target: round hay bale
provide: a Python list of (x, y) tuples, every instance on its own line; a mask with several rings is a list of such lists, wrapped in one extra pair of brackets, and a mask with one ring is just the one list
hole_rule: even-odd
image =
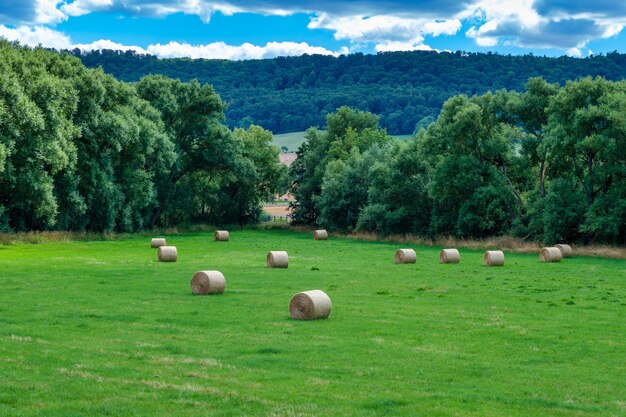
[(398, 264), (412, 263), (412, 264), (416, 263), (416, 252), (412, 249), (398, 249), (395, 253), (395, 263)]
[(327, 240), (328, 238), (328, 234), (326, 230), (315, 230), (314, 233), (314, 240)]
[(288, 253), (285, 251), (270, 251), (267, 256), (267, 268), (288, 268)]
[(151, 241), (151, 248), (158, 248), (162, 246), (166, 246), (167, 245), (166, 240), (165, 238), (153, 238)]
[(560, 250), (556, 247), (545, 247), (541, 249), (540, 254), (540, 258), (541, 262), (560, 262), (562, 258), (562, 254)]
[(221, 294), (225, 292), (226, 282), (224, 275), (219, 271), (211, 270), (209, 271), (199, 271), (194, 274), (190, 283), (192, 293), (197, 295), (214, 294)]
[(460, 254), (458, 250), (456, 249), (442, 249), (440, 253), (440, 263), (444, 264), (451, 263), (459, 263), (460, 261)]
[(561, 252), (563, 258), (569, 258), (573, 256), (573, 250), (571, 246), (566, 244), (558, 244), (554, 246), (559, 249)]
[(486, 251), (484, 254), (483, 262), (485, 266), (504, 266), (505, 259), (503, 251)]
[(311, 320), (315, 319), (326, 318), (330, 315), (332, 308), (332, 304), (328, 295), (324, 292), (320, 290), (312, 290), (296, 294), (291, 300), (289, 307), (291, 318), (299, 320)]
[(177, 260), (177, 250), (175, 246), (161, 246), (158, 250), (158, 260), (161, 262), (176, 262)]
[(229, 241), (229, 233), (228, 231), (220, 230), (216, 230), (214, 234), (214, 240), (217, 241)]

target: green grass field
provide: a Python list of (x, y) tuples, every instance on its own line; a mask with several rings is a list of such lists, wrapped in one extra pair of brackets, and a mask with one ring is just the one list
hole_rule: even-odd
[[(282, 134), (273, 134), (273, 144), (279, 147), (286, 146), (290, 152), (295, 152), (304, 141), (305, 131), (299, 132), (294, 132)], [(391, 136), (399, 140), (408, 140), (413, 138), (413, 135), (393, 135)]]
[(286, 146), (290, 152), (295, 152), (304, 141), (305, 140), (304, 136), (305, 132), (304, 131), (300, 132), (295, 132), (280, 134), (273, 134), (273, 144), (279, 147)]
[[(210, 233), (193, 233), (168, 236), (168, 243), (178, 247), (179, 262), (159, 263), (147, 237), (111, 241), (29, 244), (0, 247), (0, 416), (421, 416), (626, 416), (626, 263), (622, 260), (577, 257), (554, 264), (541, 264), (536, 255), (508, 254), (504, 268), (482, 267), (482, 252), (461, 250), (461, 265), (438, 265), (438, 248), (417, 247), (417, 265), (394, 265), (394, 251), (402, 245), (342, 239), (315, 242), (310, 234), (283, 230), (248, 230), (231, 232), (231, 242), (214, 242)], [(319, 288), (329, 293), (334, 307), (329, 319), (306, 322), (290, 320), (287, 306), (295, 292)], [(205, 269), (219, 269), (228, 280), (225, 295), (192, 296), (189, 285), (193, 272)], [(287, 250), (291, 256), (289, 269), (265, 269), (265, 254), (270, 250)]]

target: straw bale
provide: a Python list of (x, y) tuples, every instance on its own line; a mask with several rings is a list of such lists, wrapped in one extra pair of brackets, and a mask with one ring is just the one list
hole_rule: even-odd
[(194, 274), (190, 283), (192, 293), (197, 295), (212, 294), (220, 294), (224, 293), (226, 285), (225, 277), (220, 271), (212, 270), (206, 271), (199, 271)]
[(416, 263), (416, 252), (412, 249), (398, 249), (395, 253), (395, 263), (398, 264), (412, 263), (412, 264)]
[(162, 246), (166, 246), (167, 245), (166, 240), (165, 238), (153, 238), (151, 241), (151, 248), (158, 248)]
[(487, 251), (484, 253), (483, 264), (486, 266), (504, 266), (505, 261), (505, 257), (503, 251)]
[(458, 250), (453, 248), (451, 249), (442, 249), (440, 253), (440, 263), (459, 263), (460, 261), (460, 254)]
[(291, 300), (289, 307), (291, 318), (299, 320), (311, 320), (315, 319), (326, 318), (330, 315), (332, 308), (332, 304), (328, 295), (324, 292), (320, 290), (311, 290), (296, 294)]
[(177, 248), (174, 246), (161, 246), (158, 250), (158, 260), (162, 262), (176, 262), (177, 260)]
[(328, 238), (328, 234), (326, 230), (315, 230), (314, 233), (314, 240), (327, 240)]
[(224, 230), (216, 230), (214, 234), (214, 240), (217, 241), (229, 241), (229, 232)]
[(540, 258), (541, 262), (560, 262), (562, 258), (562, 254), (558, 247), (545, 247), (541, 249), (540, 254)]
[(558, 244), (554, 246), (559, 249), (561, 252), (563, 258), (569, 258), (573, 256), (573, 250), (571, 246), (566, 244)]
[(267, 255), (267, 268), (288, 268), (288, 253), (285, 251), (270, 251)]

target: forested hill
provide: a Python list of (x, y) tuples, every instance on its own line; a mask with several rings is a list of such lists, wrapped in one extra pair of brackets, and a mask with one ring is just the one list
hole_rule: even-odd
[(472, 95), (502, 89), (521, 91), (525, 82), (532, 76), (542, 76), (546, 81), (562, 83), (588, 75), (605, 77), (610, 80), (626, 79), (626, 55), (615, 53), (581, 59), (566, 57), (552, 58), (529, 55), (521, 56), (467, 53), (405, 52), (382, 53), (375, 55), (356, 54), (334, 58), (320, 55), (243, 61), (176, 59), (159, 59), (153, 56), (136, 54), (132, 52), (98, 51), (87, 53), (73, 52), (88, 67), (102, 67), (105, 71), (124, 81), (137, 81), (146, 74), (160, 74), (185, 81), (196, 78), (202, 83), (210, 83), (228, 105), (226, 115), (230, 127), (246, 127), (252, 123), (258, 124), (276, 133), (304, 130), (309, 127), (323, 125), (327, 114), (344, 105), (379, 114), (382, 127), (392, 134), (411, 134), (418, 123), (425, 126), (436, 117), (446, 99), (457, 94)]

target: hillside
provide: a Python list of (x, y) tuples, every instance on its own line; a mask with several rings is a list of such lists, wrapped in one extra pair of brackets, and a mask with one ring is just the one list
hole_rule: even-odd
[(552, 58), (529, 55), (519, 56), (468, 53), (404, 52), (382, 53), (375, 55), (356, 54), (337, 57), (311, 55), (263, 60), (235, 61), (220, 60), (164, 59), (127, 52), (106, 51), (85, 53), (75, 50), (73, 54), (79, 57), (88, 68), (100, 67), (122, 81), (137, 81), (146, 74), (160, 74), (185, 81), (196, 78), (202, 83), (210, 83), (228, 105), (226, 116), (230, 127), (259, 124), (275, 133), (302, 131), (311, 126), (323, 126), (326, 115), (344, 104), (380, 115), (381, 125), (391, 134), (411, 134), (418, 123), (427, 124), (436, 117), (446, 99), (457, 94), (473, 95), (505, 88), (520, 91), (529, 77), (541, 76), (548, 81), (562, 83), (588, 75), (605, 77), (610, 80), (624, 79), (626, 75), (626, 55), (615, 53), (582, 59), (566, 57)]

